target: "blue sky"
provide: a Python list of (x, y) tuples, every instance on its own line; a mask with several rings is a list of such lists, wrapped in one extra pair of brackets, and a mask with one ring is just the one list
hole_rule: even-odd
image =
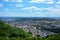
[(60, 17), (60, 0), (0, 0), (0, 17)]

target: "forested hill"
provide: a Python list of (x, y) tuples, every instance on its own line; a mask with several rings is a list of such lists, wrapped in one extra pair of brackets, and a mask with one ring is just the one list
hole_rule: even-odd
[(19, 28), (10, 26), (10, 25), (3, 23), (5, 22), (0, 22), (0, 37), (19, 37), (23, 39), (23, 38), (30, 37), (30, 34), (29, 34), (23, 30)]
[(10, 26), (10, 25), (3, 23), (5, 22), (0, 22), (0, 40), (60, 40), (60, 34), (55, 35), (51, 35), (43, 38), (44, 37), (32, 37), (31, 34), (30, 34), (19, 28)]

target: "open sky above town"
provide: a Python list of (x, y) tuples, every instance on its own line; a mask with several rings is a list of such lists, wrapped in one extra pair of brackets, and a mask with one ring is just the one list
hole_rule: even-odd
[(60, 0), (0, 0), (0, 17), (60, 17)]

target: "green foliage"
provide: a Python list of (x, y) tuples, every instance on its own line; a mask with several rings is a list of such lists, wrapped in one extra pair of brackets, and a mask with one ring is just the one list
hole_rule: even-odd
[(56, 33), (60, 33), (60, 29), (51, 28), (41, 27), (42, 30), (45, 30), (50, 31)]
[(13, 27), (9, 25), (4, 23), (5, 22), (0, 22), (0, 40), (60, 40), (60, 32), (59, 34), (51, 35), (53, 36), (50, 35), (46, 37), (31, 37), (33, 36), (29, 34), (32, 34), (30, 32), (28, 33), (21, 29), (16, 27)]
[(44, 39), (46, 40), (60, 40), (60, 34), (57, 35), (56, 33), (55, 35), (47, 37), (47, 38)]
[(23, 38), (30, 37), (30, 34), (29, 34), (23, 30), (19, 28), (10, 26), (11, 25), (6, 24), (2, 22), (0, 22), (0, 37), (4, 38), (5, 37), (18, 37)]

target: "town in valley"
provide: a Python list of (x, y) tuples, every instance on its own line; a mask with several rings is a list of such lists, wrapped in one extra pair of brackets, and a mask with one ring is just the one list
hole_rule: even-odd
[(34, 38), (34, 36), (38, 36), (47, 37), (45, 36), (56, 34), (60, 32), (55, 32), (51, 30), (48, 29), (53, 29), (60, 30), (60, 19), (58, 18), (59, 19), (51, 18), (0, 18), (0, 21), (4, 21), (5, 23), (10, 25), (14, 27), (18, 27), (22, 29), (27, 32), (31, 33)]

